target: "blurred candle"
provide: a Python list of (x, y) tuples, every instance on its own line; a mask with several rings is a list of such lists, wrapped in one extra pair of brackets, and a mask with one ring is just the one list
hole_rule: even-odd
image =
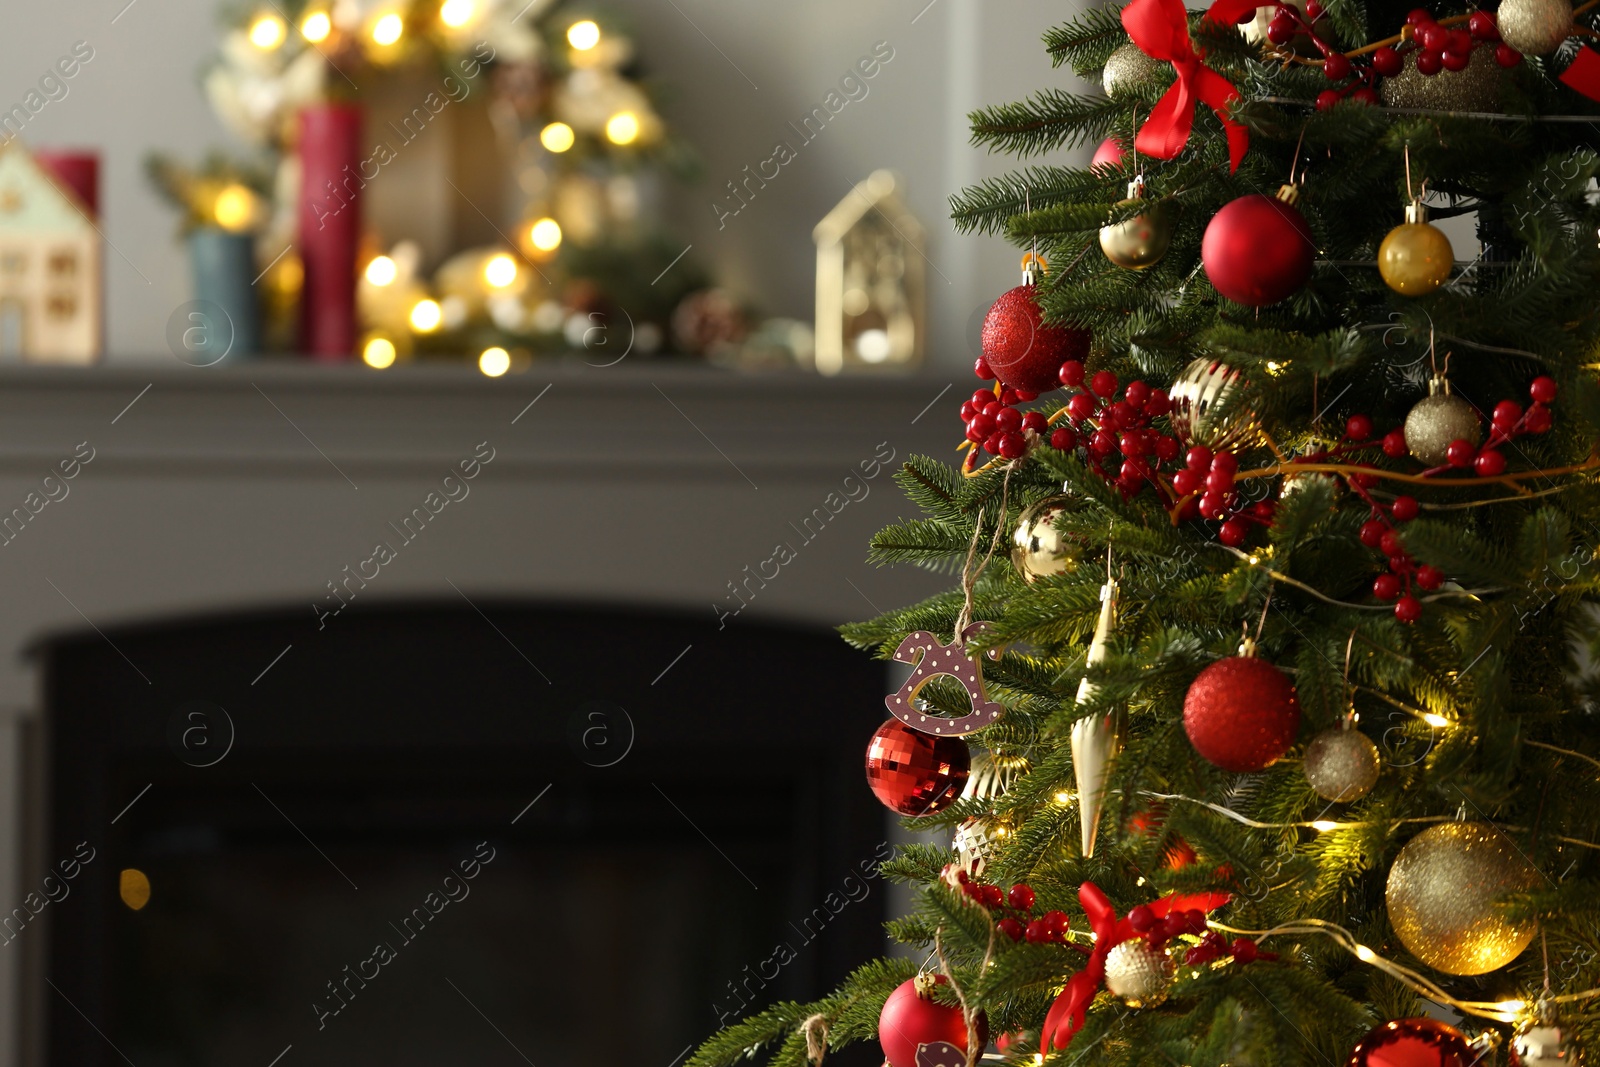
[(358, 334), (355, 308), (361, 179), (359, 175), (362, 110), (350, 104), (319, 104), (301, 110), (299, 147), (302, 169), (299, 251), (304, 265), (301, 341), (305, 352), (317, 360), (346, 360), (354, 354)]

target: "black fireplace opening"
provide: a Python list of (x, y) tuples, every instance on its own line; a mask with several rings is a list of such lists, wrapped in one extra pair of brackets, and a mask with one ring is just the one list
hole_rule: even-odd
[(40, 645), (45, 686), (40, 795), (45, 813), (27, 877), (49, 900), (5, 929), (27, 958), (25, 1056), (53, 1067), (153, 1067), (494, 1064), (546, 1067), (672, 1067), (715, 1029), (780, 999), (812, 999), (882, 948), (885, 889), (874, 868), (887, 852), (888, 824), (861, 779), (864, 742), (882, 718), (883, 669), (821, 629), (708, 623), (665, 612), (476, 600), (349, 609), (333, 619), (269, 612), (66, 635)]

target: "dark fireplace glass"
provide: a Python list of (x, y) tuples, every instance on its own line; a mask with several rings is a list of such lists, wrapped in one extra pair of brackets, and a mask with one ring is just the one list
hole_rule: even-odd
[[(884, 818), (861, 779), (864, 743), (882, 716), (883, 671), (824, 630), (707, 624), (670, 614), (483, 602), (348, 610), (321, 628), (296, 614), (206, 619), (63, 637), (41, 645), (47, 685), (45, 819), (29, 877), (67, 888), (39, 928), (16, 933), (41, 991), (28, 1006), (28, 1050), (53, 1067), (142, 1067), (499, 1064), (545, 1067), (671, 1067), (716, 1028), (779, 999), (810, 999), (882, 947)], [(64, 883), (60, 862), (78, 855), (77, 876)]]

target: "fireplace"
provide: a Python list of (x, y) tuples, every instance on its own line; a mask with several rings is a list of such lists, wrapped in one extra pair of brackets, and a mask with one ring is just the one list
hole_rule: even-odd
[(880, 948), (885, 888), (870, 873), (889, 828), (861, 780), (861, 745), (882, 717), (883, 669), (824, 630), (646, 610), (462, 598), (453, 601), (353, 605), (320, 628), (305, 611), (222, 615), (64, 635), (41, 645), (44, 828), (34, 849), (39, 915), (11, 921), (5, 936), (28, 960), (24, 1061), (62, 1067), (384, 1064), (389, 1067), (471, 1062), (567, 1067), (670, 1067), (711, 1030), (777, 999), (811, 997)]

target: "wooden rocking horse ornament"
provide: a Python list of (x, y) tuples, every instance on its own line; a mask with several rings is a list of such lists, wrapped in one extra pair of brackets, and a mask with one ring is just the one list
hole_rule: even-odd
[[(995, 723), (1005, 711), (1003, 705), (988, 700), (983, 683), (981, 661), (968, 656), (964, 647), (970, 639), (990, 626), (989, 622), (979, 621), (963, 627), (950, 644), (945, 644), (929, 631), (915, 631), (905, 637), (892, 656), (893, 660), (915, 665), (915, 669), (899, 690), (885, 698), (886, 706), (892, 715), (907, 726), (920, 732), (942, 736), (962, 736)], [(916, 699), (922, 687), (939, 675), (954, 678), (967, 690), (970, 702), (970, 713), (956, 718), (927, 714), (917, 708)]]

